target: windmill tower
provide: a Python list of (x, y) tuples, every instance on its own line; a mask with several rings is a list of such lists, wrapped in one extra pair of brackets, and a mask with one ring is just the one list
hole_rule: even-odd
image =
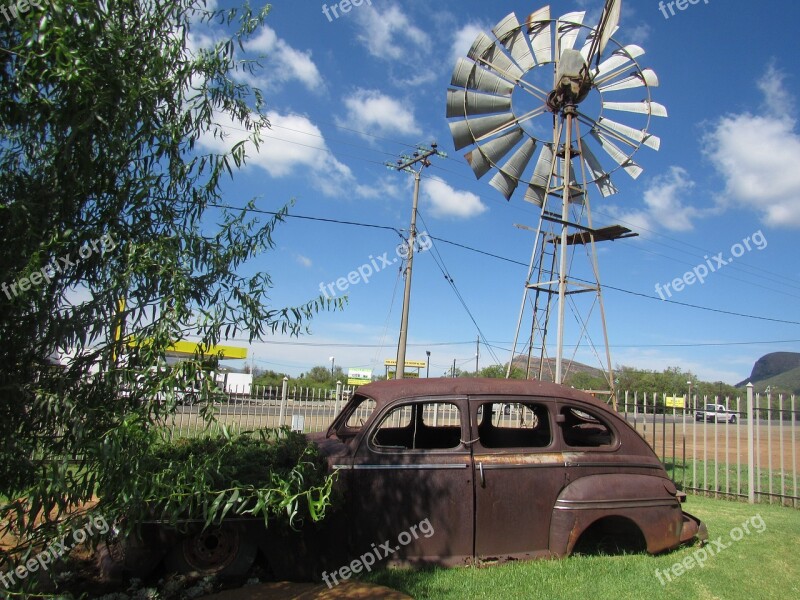
[[(638, 63), (645, 50), (635, 45), (622, 46), (613, 38), (620, 20), (621, 0), (607, 0), (597, 27), (584, 25), (585, 12), (574, 12), (552, 19), (549, 5), (534, 12), (521, 25), (514, 12), (500, 21), (491, 33), (478, 35), (467, 56), (457, 62), (447, 94), (447, 115), (456, 150), (472, 147), (465, 157), (478, 179), (494, 171), (490, 184), (509, 201), (519, 188), (525, 200), (539, 207), (539, 220), (509, 365), (509, 373), (521, 340), (527, 350), (527, 376), (563, 383), (582, 344), (590, 349), (599, 361), (613, 395), (614, 383), (597, 256), (597, 243), (636, 235), (621, 226), (594, 228), (589, 195), (598, 193), (602, 199), (618, 192), (610, 176), (620, 169), (636, 180), (643, 170), (632, 158), (642, 145), (658, 151), (661, 140), (648, 132), (652, 117), (667, 117), (666, 108), (651, 100), (651, 89), (659, 84), (656, 74)], [(564, 357), (567, 309), (574, 316), (572, 356)], [(597, 331), (594, 321), (599, 319), (600, 344), (593, 341)], [(524, 317), (528, 308), (533, 308), (529, 328)]]

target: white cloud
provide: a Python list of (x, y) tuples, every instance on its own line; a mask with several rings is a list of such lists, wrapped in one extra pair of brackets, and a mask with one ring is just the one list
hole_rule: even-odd
[[(306, 116), (293, 113), (282, 114), (272, 111), (267, 113), (272, 129), (262, 131), (262, 140), (257, 150), (249, 141), (245, 146), (247, 154), (247, 166), (260, 168), (276, 179), (298, 175), (308, 179), (314, 189), (329, 197), (368, 199), (394, 198), (400, 194), (397, 183), (385, 177), (369, 184), (359, 182), (347, 165), (339, 161), (330, 151), (319, 127)], [(221, 131), (216, 136), (210, 132), (201, 138), (200, 144), (209, 151), (221, 153), (229, 151), (236, 143), (247, 139), (247, 134), (241, 125), (226, 116), (217, 115), (216, 121)]]
[[(266, 114), (273, 128), (262, 132), (262, 139), (258, 149), (249, 141), (245, 146), (248, 164), (262, 169), (274, 178), (288, 177), (305, 168), (313, 186), (327, 196), (339, 196), (355, 184), (355, 178), (348, 166), (338, 161), (330, 152), (320, 129), (306, 116), (291, 113), (283, 114), (273, 111)], [(227, 115), (217, 115), (216, 121), (221, 131), (216, 136), (210, 132), (201, 138), (200, 144), (209, 150), (220, 153), (229, 151), (235, 144), (248, 138), (240, 123), (234, 121)]]
[(295, 256), (296, 261), (301, 265), (306, 268), (309, 268), (313, 266), (313, 263), (311, 259), (305, 256), (299, 254)]
[[(310, 51), (301, 51), (292, 47), (285, 41), (277, 36), (274, 30), (265, 25), (258, 36), (246, 42), (244, 46), (247, 51), (253, 53), (263, 54), (266, 58), (262, 60), (264, 67), (258, 81), (250, 81), (255, 85), (261, 85), (265, 87), (273, 87), (295, 80), (301, 82), (308, 90), (319, 91), (324, 87), (323, 81), (319, 71), (312, 59)], [(248, 79), (248, 75), (244, 74), (243, 78)]]
[(692, 230), (694, 226), (693, 220), (708, 212), (685, 203), (695, 185), (686, 170), (680, 167), (672, 166), (667, 174), (654, 178), (652, 183), (646, 190), (644, 194), (645, 209), (626, 212), (618, 207), (610, 209), (611, 214), (624, 221), (625, 225), (641, 233), (641, 232), (663, 227), (671, 231), (685, 231)]
[(395, 133), (417, 136), (421, 134), (421, 130), (417, 123), (413, 110), (408, 108), (404, 103), (376, 90), (357, 89), (351, 96), (344, 99), (344, 104), (347, 109), (347, 115), (345, 119), (337, 119), (337, 124), (357, 130), (384, 135)]
[(364, 7), (355, 13), (356, 21), (360, 31), (357, 36), (358, 41), (364, 45), (371, 55), (389, 61), (402, 60), (407, 54), (410, 47), (431, 47), (431, 42), (426, 33), (412, 23), (406, 14), (397, 5), (393, 5), (382, 11), (375, 7)]
[(648, 40), (649, 40), (652, 29), (647, 23), (641, 23), (640, 24), (621, 30), (617, 34), (621, 41), (627, 44), (645, 45)]
[(719, 201), (723, 207), (734, 206), (749, 208), (761, 214), (763, 221), (770, 226), (800, 227), (800, 159), (800, 135), (797, 130), (797, 122), (793, 115), (794, 99), (786, 93), (784, 85), (785, 75), (771, 66), (757, 85), (765, 97), (761, 115), (748, 112), (738, 114), (729, 114), (718, 119), (703, 140), (705, 153), (726, 183), (724, 195)]
[(454, 65), (461, 58), (466, 56), (477, 36), (482, 33), (491, 29), (491, 27), (475, 23), (468, 23), (455, 33), (451, 48), (451, 61)]
[(482, 202), (478, 196), (470, 192), (456, 190), (442, 180), (436, 179), (426, 179), (423, 184), (423, 193), (432, 206), (432, 215), (440, 217), (453, 217), (465, 219), (477, 216), (489, 209)]
[(368, 185), (364, 184), (358, 184), (354, 190), (357, 197), (368, 199), (395, 199), (400, 196), (401, 190), (397, 183), (398, 179), (384, 177), (373, 183)]

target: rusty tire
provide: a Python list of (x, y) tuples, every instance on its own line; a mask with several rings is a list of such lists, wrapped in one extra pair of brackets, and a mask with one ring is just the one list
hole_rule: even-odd
[(184, 574), (194, 573), (202, 575), (239, 576), (246, 574), (254, 563), (258, 549), (256, 543), (239, 527), (225, 524), (197, 532), (181, 540), (171, 549), (166, 558), (165, 563), (168, 571)]

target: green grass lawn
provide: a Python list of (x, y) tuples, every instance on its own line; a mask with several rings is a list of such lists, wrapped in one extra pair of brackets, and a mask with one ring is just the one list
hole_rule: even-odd
[[(523, 599), (584, 600), (665, 598), (679, 600), (693, 599), (753, 600), (800, 597), (800, 511), (762, 504), (755, 505), (690, 496), (684, 508), (708, 523), (710, 541), (719, 538), (729, 547), (708, 558), (703, 568), (696, 566), (670, 582), (663, 575), (664, 586), (655, 575), (656, 568), (665, 571), (698, 551), (700, 546), (683, 547), (664, 555), (654, 557), (647, 555), (571, 557), (564, 560), (522, 562), (479, 568), (436, 569), (424, 571), (393, 569), (373, 573), (368, 579), (406, 593), (419, 600)], [(733, 541), (730, 532), (758, 515), (762, 517), (766, 527), (760, 535), (750, 521), (751, 535), (743, 534), (741, 541)], [(704, 547), (708, 555), (714, 547), (714, 543)]]

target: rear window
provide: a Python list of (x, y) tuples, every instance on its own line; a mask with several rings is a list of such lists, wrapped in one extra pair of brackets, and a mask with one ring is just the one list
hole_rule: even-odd
[(546, 405), (538, 403), (503, 403), (493, 402), (480, 405), (477, 412), (478, 436), (482, 446), (489, 449), (500, 448), (543, 448), (551, 445), (552, 437), (548, 410)]
[(573, 407), (563, 407), (560, 413), (562, 418), (560, 423), (565, 444), (570, 447), (589, 448), (596, 448), (611, 447), (615, 441), (613, 430), (606, 423), (603, 419), (593, 412)]

